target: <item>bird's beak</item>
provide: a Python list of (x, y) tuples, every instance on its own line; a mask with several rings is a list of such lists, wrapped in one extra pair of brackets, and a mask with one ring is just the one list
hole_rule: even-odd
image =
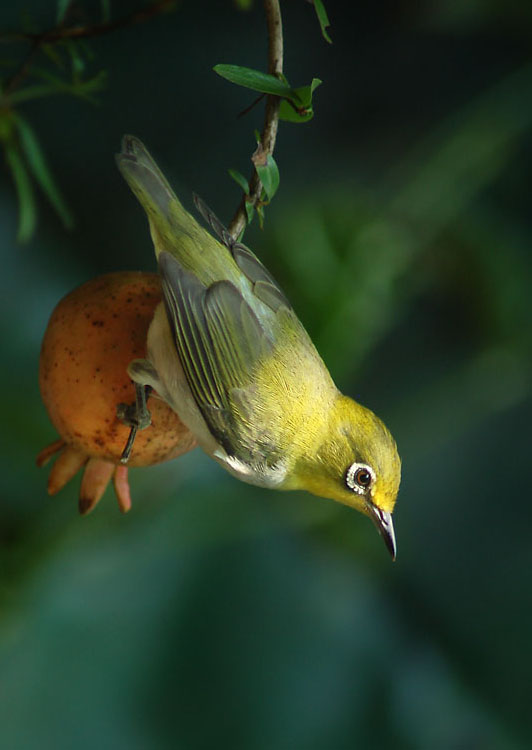
[(391, 514), (382, 510), (372, 503), (368, 501), (367, 506), (368, 513), (379, 533), (382, 537), (393, 560), (396, 558), (396, 544), (393, 523)]

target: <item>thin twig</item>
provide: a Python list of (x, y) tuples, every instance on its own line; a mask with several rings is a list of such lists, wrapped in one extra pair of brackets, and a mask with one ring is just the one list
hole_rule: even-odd
[(140, 23), (146, 22), (155, 16), (165, 11), (175, 4), (175, 0), (160, 0), (131, 13), (112, 21), (105, 23), (90, 25), (81, 25), (69, 27), (61, 25), (40, 33), (21, 33), (0, 36), (0, 41), (4, 42), (11, 41), (31, 41), (31, 47), (18, 68), (8, 81), (4, 89), (4, 94), (12, 93), (29, 73), (34, 56), (44, 44), (51, 44), (66, 40), (86, 39), (105, 34)]
[[(283, 70), (283, 40), (282, 21), (279, 0), (264, 0), (264, 4), (268, 31), (268, 73), (280, 78)], [(246, 201), (255, 206), (259, 202), (262, 190), (262, 185), (255, 168), (249, 181), (250, 189), (249, 195), (243, 197), (239, 206), (229, 225), (229, 231), (235, 239), (241, 235), (247, 224)], [(273, 154), (278, 128), (280, 100), (278, 96), (268, 95), (266, 105), (264, 124), (261, 136), (261, 144), (264, 155)]]
[(4, 88), (3, 97), (5, 98), (16, 89), (28, 74), (33, 60), (40, 48), (40, 42), (33, 40), (30, 48), (18, 67), (8, 79)]

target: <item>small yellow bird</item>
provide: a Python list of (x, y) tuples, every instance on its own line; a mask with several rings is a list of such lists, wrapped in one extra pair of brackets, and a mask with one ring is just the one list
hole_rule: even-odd
[(399, 488), (401, 465), (396, 444), (386, 427), (372, 412), (339, 392), (327, 369), (277, 282), (249, 249), (235, 240), (199, 198), (194, 198), (197, 208), (221, 241), (202, 228), (183, 207), (142, 142), (126, 135), (116, 164), (146, 212), (158, 261), (164, 296), (149, 328), (146, 360), (134, 360), (127, 369), (139, 395), (132, 424), (142, 428), (150, 424), (144, 396), (152, 389), (177, 412), (205, 451), (238, 479), (260, 486), (284, 490), (300, 489), (350, 505), (372, 519), (395, 560), (396, 546), (391, 515)]

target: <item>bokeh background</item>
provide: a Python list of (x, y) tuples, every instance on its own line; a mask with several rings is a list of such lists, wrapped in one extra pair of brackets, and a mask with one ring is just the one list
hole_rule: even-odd
[[(46, 495), (47, 470), (34, 467), (35, 454), (56, 436), (39, 398), (37, 376), (40, 341), (54, 304), (76, 285), (105, 271), (155, 268), (145, 217), (115, 168), (113, 158), (124, 132), (135, 133), (149, 145), (189, 208), (195, 190), (228, 222), (239, 200), (239, 189), (226, 174), (230, 166), (247, 174), (262, 107), (237, 120), (255, 96), (224, 81), (211, 71), (220, 62), (266, 68), (266, 32), (261, 2), (244, 14), (230, 2), (181, 2), (173, 13), (91, 40), (91, 74), (105, 68), (109, 79), (96, 107), (68, 96), (34, 100), (19, 109), (32, 124), (77, 221), (68, 233), (42, 199), (38, 227), (31, 243), (17, 245), (17, 202), (7, 169), (0, 171), (2, 467), (0, 521), (0, 745), (11, 750), (42, 748), (328, 750), (371, 748), (519, 750), (531, 746), (531, 328), (531, 258), (530, 185), (532, 106), (532, 5), (525, 0), (327, 3), (334, 45), (324, 42), (310, 4), (283, 1), (287, 77), (296, 86), (320, 76), (315, 118), (305, 125), (281, 124), (276, 155), (282, 186), (267, 212), (265, 229), (252, 225), (245, 239), (280, 279), (341, 388), (374, 409), (389, 424), (402, 452), (404, 476), (395, 515), (399, 554), (393, 565), (369, 521), (347, 508), (300, 493), (279, 494), (239, 484), (198, 451), (162, 466), (132, 470), (133, 511), (122, 517), (109, 490), (91, 517), (77, 516), (77, 480), (52, 499)], [(54, 25), (57, 7), (52, 0), (1, 5), (1, 33), (19, 29), (24, 16), (40, 31)], [(0, 48), (4, 68), (21, 58), (27, 46), (3, 43)], [(102, 4), (83, 1), (79, 17), (98, 21)], [(110, 2), (112, 18), (128, 13), (142, 3)]]

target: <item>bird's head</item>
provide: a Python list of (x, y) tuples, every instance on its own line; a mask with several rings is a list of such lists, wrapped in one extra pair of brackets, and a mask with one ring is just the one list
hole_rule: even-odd
[(355, 508), (370, 517), (383, 539), (391, 555), (395, 560), (396, 548), (392, 514), (399, 488), (401, 473), (401, 464), (395, 441), (382, 421), (371, 411), (345, 396), (339, 395), (331, 411), (327, 435), (313, 459), (312, 471), (308, 465), (302, 484), (311, 493), (332, 499)]

